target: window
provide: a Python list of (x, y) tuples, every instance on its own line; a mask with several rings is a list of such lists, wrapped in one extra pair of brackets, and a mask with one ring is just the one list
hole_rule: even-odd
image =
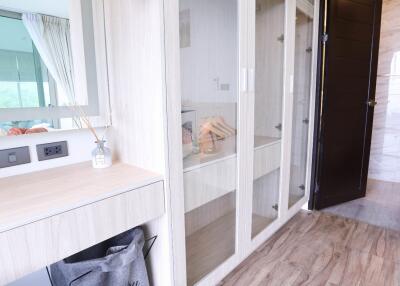
[(23, 24), (21, 19), (0, 16), (0, 36), (2, 40), (0, 44), (0, 108), (42, 107), (48, 106), (56, 96), (50, 94), (51, 90), (49, 81), (53, 81), (49, 75), (46, 67), (43, 63), (30, 37)]
[[(0, 43), (0, 109), (15, 108), (27, 108), (38, 107), (57, 106), (57, 90), (55, 82), (50, 75), (30, 37), (28, 31), (26, 30), (19, 14), (4, 12), (5, 16), (0, 15), (0, 38), (2, 39)], [(29, 128), (37, 124), (46, 123), (51, 126), (53, 125), (51, 120), (29, 120), (27, 121), (18, 121), (0, 122), (0, 128), (7, 130), (13, 127), (20, 127)]]
[[(98, 80), (107, 85), (107, 75), (106, 56), (103, 25), (94, 25), (92, 1), (84, 1), (85, 5), (81, 7), (75, 7), (71, 16), (76, 24), (70, 29), (70, 15), (66, 18), (61, 18), (56, 16), (35, 14), (23, 16), (22, 14), (13, 12), (14, 8), (10, 7), (10, 11), (0, 10), (0, 136), (13, 134), (16, 129), (32, 128), (49, 130), (56, 129), (69, 129), (83, 126), (79, 114), (72, 106), (78, 105), (85, 114), (99, 121), (96, 125), (103, 125), (103, 120), (108, 121), (108, 110), (107, 87), (99, 89)], [(96, 14), (96, 21), (103, 21), (101, 13)], [(43, 25), (43, 32), (35, 32), (39, 25)], [(95, 54), (96, 44), (99, 44), (100, 52)], [(38, 39), (31, 38), (31, 34)], [(100, 68), (102, 73), (97, 74)], [(79, 59), (74, 61), (72, 57)], [(107, 118), (102, 117), (107, 114)]]

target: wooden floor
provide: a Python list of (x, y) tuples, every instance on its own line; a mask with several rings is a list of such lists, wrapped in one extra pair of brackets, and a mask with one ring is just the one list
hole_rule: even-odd
[(400, 232), (321, 212), (308, 212), (302, 211), (291, 220), (269, 240), (265, 243), (223, 280), (219, 285), (238, 285), (251, 286), (260, 285), (277, 286), (286, 285), (290, 286), (299, 285), (327, 285), (331, 286), (340, 285), (358, 285), (385, 286), (400, 285)]
[(342, 216), (362, 221), (367, 223), (400, 231), (400, 183), (396, 183), (373, 180), (368, 180), (367, 191), (366, 197), (324, 209), (323, 211)]

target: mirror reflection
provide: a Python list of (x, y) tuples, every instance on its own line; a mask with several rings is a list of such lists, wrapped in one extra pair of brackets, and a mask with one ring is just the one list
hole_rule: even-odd
[(100, 58), (96, 53), (101, 54), (98, 50), (101, 39), (100, 30), (96, 32), (94, 22), (102, 12), (102, 7), (97, 3), (102, 1), (74, 0), (61, 0), (57, 1), (43, 0), (32, 1), (28, 0), (0, 0), (0, 36), (2, 40), (0, 44), (0, 135), (18, 135), (53, 131), (59, 129), (84, 128), (86, 121), (81, 119), (92, 117), (95, 125), (106, 125), (105, 107), (101, 104), (108, 101), (101, 98), (98, 89), (99, 76), (98, 71), (102, 63), (98, 62)]

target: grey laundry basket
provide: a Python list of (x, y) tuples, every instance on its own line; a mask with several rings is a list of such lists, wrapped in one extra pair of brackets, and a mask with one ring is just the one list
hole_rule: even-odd
[(135, 228), (87, 249), (50, 266), (52, 280), (54, 286), (73, 286), (77, 285), (90, 286), (149, 286), (149, 283), (143, 254), (144, 236), (142, 229)]

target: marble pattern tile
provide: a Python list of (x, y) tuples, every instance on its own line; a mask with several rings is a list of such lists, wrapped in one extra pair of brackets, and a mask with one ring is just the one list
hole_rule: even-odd
[(383, 5), (381, 35), (379, 54), (378, 75), (376, 91), (376, 100), (378, 104), (375, 108), (370, 161), (369, 177), (378, 180), (394, 182), (400, 182), (400, 1), (396, 0), (384, 0)]
[(324, 209), (325, 212), (361, 221), (374, 225), (398, 231), (400, 231), (400, 183), (378, 181), (369, 179), (368, 184), (366, 197), (355, 200), (331, 207)]

